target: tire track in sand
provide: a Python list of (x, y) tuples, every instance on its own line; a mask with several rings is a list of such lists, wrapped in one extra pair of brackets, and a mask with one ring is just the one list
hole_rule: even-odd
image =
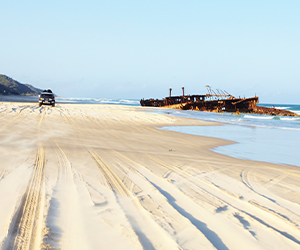
[(124, 196), (122, 197), (130, 196), (130, 194), (129, 192), (123, 183), (116, 175), (102, 160), (95, 152), (91, 151), (88, 151), (96, 162), (100, 170), (104, 176), (106, 180), (112, 191), (119, 195)]
[(43, 213), (44, 193), (43, 191), (45, 183), (44, 179), (45, 161), (45, 152), (43, 147), (39, 147), (36, 158), (33, 174), (22, 201), (20, 206), (10, 227), (7, 238), (9, 242), (7, 242), (7, 246), (3, 249), (25, 250), (30, 249), (40, 249), (40, 242), (41, 238)]
[[(153, 222), (146, 221), (142, 214), (140, 214), (141, 205), (132, 195), (122, 181), (98, 155), (92, 150), (87, 147), (87, 150), (90, 154), (92, 158), (96, 163), (99, 169), (105, 178), (107, 184), (114, 194), (116, 200), (119, 204), (133, 231), (137, 237), (140, 243), (144, 249), (154, 250), (155, 249), (166, 249), (166, 247), (161, 248), (161, 246), (165, 246), (166, 244), (157, 239), (153, 239), (153, 232), (149, 233), (149, 222), (152, 226)], [(85, 146), (85, 141), (81, 131), (77, 129), (71, 117), (70, 117), (63, 112), (61, 114), (73, 128), (76, 132), (79, 138)], [(143, 231), (146, 226), (147, 228), (146, 232)]]
[[(71, 229), (67, 227), (68, 230), (57, 230), (56, 228), (70, 225), (70, 221), (75, 218), (74, 217), (70, 219), (70, 214), (67, 214), (62, 208), (52, 204), (53, 200), (55, 201), (57, 199), (52, 193), (49, 206), (47, 209), (47, 217), (45, 221), (45, 229), (43, 233), (42, 244), (43, 249), (61, 249), (58, 244), (61, 244), (62, 232), (63, 232), (68, 236), (65, 236), (69, 239), (70, 230)], [(69, 186), (74, 189), (74, 181), (71, 164), (68, 159), (65, 153), (59, 145), (54, 139), (51, 139), (50, 143), (54, 150), (57, 157), (58, 173), (56, 184), (53, 186), (54, 192), (63, 192), (65, 194), (71, 190), (66, 191), (65, 187)], [(53, 217), (54, 216), (50, 214), (57, 214), (57, 217), (62, 216), (64, 219), (62, 225), (57, 225), (52, 223)], [(71, 207), (69, 206), (70, 202), (74, 197), (66, 194), (64, 202), (67, 208), (67, 210), (71, 210)], [(73, 228), (78, 228), (77, 223), (74, 223)], [(72, 242), (70, 242), (70, 249), (72, 249)], [(79, 243), (76, 241), (75, 245)], [(56, 202), (53, 203), (56, 204)]]
[[(299, 238), (296, 236), (300, 234), (295, 230), (293, 234), (287, 233), (290, 231), (286, 231), (282, 228), (292, 227), (294, 229), (298, 229), (298, 224), (289, 219), (288, 217), (283, 214), (280, 214), (276, 212), (261, 206), (262, 205), (252, 202), (247, 203), (251, 205), (256, 209), (248, 211), (247, 205), (243, 206), (239, 203), (244, 202), (239, 199), (235, 199), (239, 202), (232, 202), (228, 199), (224, 199), (215, 194), (215, 192), (211, 193), (210, 191), (203, 189), (206, 193), (208, 195), (223, 202), (227, 207), (249, 218), (250, 222), (252, 219), (252, 224), (257, 225), (260, 227), (262, 226), (268, 230), (272, 231), (272, 233), (277, 233), (286, 240), (290, 241), (298, 246), (300, 243)], [(270, 216), (275, 216), (281, 219), (280, 225), (273, 225), (271, 219), (265, 219), (261, 218), (258, 210), (264, 211)], [(151, 159), (162, 165), (170, 170), (171, 165), (170, 165), (152, 157), (149, 159)], [(118, 152), (117, 153), (136, 165), (140, 165), (131, 159), (125, 156)], [(174, 202), (172, 201), (173, 197), (170, 201), (170, 204), (175, 205), (173, 208), (181, 210), (181, 208)], [(167, 191), (161, 190), (163, 195), (167, 194), (166, 198), (169, 200), (168, 196), (171, 196)], [(153, 183), (156, 188), (160, 190), (159, 185)], [(247, 179), (244, 184), (248, 186), (249, 184)], [(188, 174), (181, 170), (183, 172), (180, 174)], [(174, 169), (180, 170), (177, 166)], [(174, 198), (175, 201), (181, 199)], [(214, 241), (210, 242), (214, 244), (215, 238)], [(224, 245), (222, 248), (226, 249)], [(209, 184), (211, 183), (203, 182)]]
[[(144, 217), (140, 214), (142, 207), (138, 200), (134, 197), (123, 183), (119, 178), (93, 150), (89, 150), (89, 152), (103, 174), (110, 188), (114, 193), (118, 202), (122, 208), (131, 226), (138, 238), (143, 248), (151, 250), (158, 249), (165, 249), (164, 244), (168, 241), (164, 238), (165, 242), (160, 242), (160, 239), (154, 237), (153, 232), (148, 231), (153, 227), (153, 222)], [(129, 201), (126, 197), (130, 199), (131, 202), (127, 202)], [(124, 203), (122, 202), (125, 197)], [(178, 246), (177, 249), (181, 249)]]

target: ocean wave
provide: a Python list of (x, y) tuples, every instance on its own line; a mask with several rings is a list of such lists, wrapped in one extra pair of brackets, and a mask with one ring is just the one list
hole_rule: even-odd
[(298, 118), (296, 117), (290, 118), (292, 117), (280, 117), (280, 120), (287, 121), (300, 121), (300, 120), (299, 116)]
[(140, 105), (139, 100), (129, 99), (119, 99), (101, 98), (70, 98), (58, 97), (56, 99), (58, 103), (73, 103), (92, 104), (106, 104), (125, 105), (129, 105), (136, 106)]
[(124, 103), (132, 104), (136, 104), (140, 105), (140, 101), (138, 100), (123, 99), (120, 99), (119, 102)]
[(270, 120), (274, 118), (273, 116), (259, 116), (245, 115), (244, 118), (253, 119), (259, 119), (266, 120)]
[(298, 117), (290, 117), (274, 116), (259, 116), (245, 115), (244, 118), (249, 119), (267, 120), (273, 120), (290, 121), (300, 121), (300, 118)]
[(261, 106), (271, 108), (275, 107), (277, 109), (284, 110), (288, 110), (293, 112), (298, 111), (300, 111), (300, 105), (298, 104), (259, 104), (259, 106)]
[(291, 109), (291, 107), (287, 107), (275, 106), (276, 109), (287, 110)]

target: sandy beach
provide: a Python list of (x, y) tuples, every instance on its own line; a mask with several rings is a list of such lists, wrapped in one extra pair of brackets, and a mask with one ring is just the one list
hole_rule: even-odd
[(209, 125), (219, 125), (214, 123), (147, 112), (148, 108), (115, 105), (69, 104), (59, 104), (54, 108), (46, 106), (40, 107), (35, 103), (19, 103), (5, 102), (0, 105), (0, 249), (58, 249), (83, 250), (92, 249), (218, 249), (300, 249), (300, 171), (298, 167), (237, 159), (212, 152), (210, 148), (231, 143), (220, 139), (184, 134), (157, 129), (162, 126)]

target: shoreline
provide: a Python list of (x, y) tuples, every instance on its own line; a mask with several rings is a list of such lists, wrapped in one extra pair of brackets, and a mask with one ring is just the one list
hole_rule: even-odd
[[(158, 129), (160, 126), (215, 125), (217, 123), (174, 116), (146, 112), (142, 107), (121, 105), (93, 104), (78, 105), (57, 103), (55, 108), (44, 106), (40, 109), (36, 104), (4, 102), (0, 108), (0, 202), (7, 205), (0, 207), (0, 246), (14, 246), (15, 242), (7, 239), (23, 240), (23, 235), (40, 235), (29, 242), (34, 245), (43, 244), (53, 248), (70, 249), (142, 249), (200, 249), (264, 249), (268, 248), (297, 249), (300, 245), (300, 192), (299, 188), (300, 172), (299, 167), (239, 159), (213, 152), (211, 148), (222, 145), (228, 145), (228, 141), (222, 139), (191, 135)], [(29, 196), (32, 203), (28, 208), (24, 204), (24, 211), (28, 211), (28, 220), (15, 219), (15, 211), (23, 209), (20, 197)], [(12, 233), (11, 227), (26, 228), (23, 234)], [(40, 195), (30, 197), (32, 184)], [(36, 225), (22, 225), (23, 221), (31, 221), (32, 218)], [(44, 216), (36, 216), (29, 208), (32, 208)]]
[[(266, 135), (269, 128), (256, 127), (255, 130), (256, 135), (254, 139), (249, 138), (249, 130), (251, 134), (251, 128), (245, 127), (239, 127), (242, 125), (224, 124), (219, 124), (224, 127), (211, 128), (213, 125), (208, 125), (204, 128), (201, 126), (172, 126), (162, 127), (159, 129), (198, 136), (222, 139), (223, 140), (228, 141), (228, 144), (218, 146), (211, 149), (213, 151), (217, 153), (233, 157), (239, 159), (256, 161), (269, 163), (283, 165), (289, 165), (297, 167), (300, 167), (296, 148), (295, 151), (287, 141), (283, 143), (279, 138), (277, 144), (270, 145), (269, 149), (261, 146), (269, 143), (265, 141), (270, 138), (263, 138), (256, 134), (264, 134)], [(287, 137), (290, 131), (278, 131)], [(281, 156), (281, 151), (284, 146), (286, 151), (284, 156)], [(223, 146), (231, 146), (225, 148)], [(251, 141), (255, 140), (255, 143)]]

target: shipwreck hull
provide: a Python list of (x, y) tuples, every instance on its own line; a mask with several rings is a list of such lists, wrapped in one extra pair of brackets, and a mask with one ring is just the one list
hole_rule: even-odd
[(171, 96), (171, 88), (170, 91), (170, 96), (163, 99), (145, 99), (140, 100), (141, 106), (164, 107), (175, 109), (188, 110), (194, 110), (214, 112), (218, 112), (249, 113), (270, 115), (291, 116), (295, 116), (299, 117), (299, 115), (289, 111), (272, 108), (261, 107), (257, 106), (259, 99), (258, 97), (244, 98), (237, 98), (227, 93), (219, 94), (219, 95), (210, 93), (205, 95), (184, 95), (184, 87), (182, 96)]
[(258, 102), (258, 97), (246, 98), (241, 99), (239, 98), (235, 99), (213, 100), (204, 100), (204, 96), (187, 96), (184, 98), (177, 97), (173, 98), (168, 97), (162, 100), (155, 99), (141, 100), (140, 103), (142, 106), (165, 107), (178, 109), (189, 110), (213, 111), (222, 112), (222, 111), (229, 112), (249, 112), (253, 111), (256, 106)]
[(252, 112), (256, 106), (258, 102), (258, 97), (251, 97), (253, 98), (236, 99), (216, 100), (202, 101), (187, 103), (183, 105), (182, 109), (187, 110), (191, 109), (193, 110), (210, 111), (223, 112), (221, 111), (228, 112)]

